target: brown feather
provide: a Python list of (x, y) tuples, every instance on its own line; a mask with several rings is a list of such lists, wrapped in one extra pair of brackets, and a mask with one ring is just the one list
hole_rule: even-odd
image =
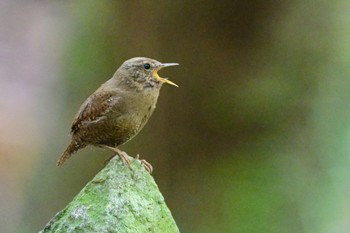
[(82, 124), (82, 123), (86, 123), (94, 121), (103, 116), (108, 112), (111, 108), (112, 97), (116, 94), (116, 91), (112, 90), (111, 91), (97, 92), (94, 93), (83, 103), (73, 121), (71, 129), (71, 133), (73, 134), (77, 132), (80, 128)]

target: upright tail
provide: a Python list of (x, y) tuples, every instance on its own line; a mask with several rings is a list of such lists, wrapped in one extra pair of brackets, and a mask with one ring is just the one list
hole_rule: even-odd
[(72, 154), (73, 154), (78, 150), (81, 148), (85, 147), (85, 145), (83, 145), (73, 140), (71, 142), (60, 157), (56, 163), (57, 166), (60, 166), (64, 164), (64, 162), (70, 158)]

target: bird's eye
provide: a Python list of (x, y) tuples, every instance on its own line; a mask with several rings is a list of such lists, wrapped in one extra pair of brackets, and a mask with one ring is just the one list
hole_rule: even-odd
[(146, 70), (150, 69), (151, 65), (148, 63), (146, 63), (143, 65)]

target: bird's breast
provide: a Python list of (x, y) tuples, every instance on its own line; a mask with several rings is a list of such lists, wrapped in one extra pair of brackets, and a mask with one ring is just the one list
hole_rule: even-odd
[(135, 95), (132, 97), (127, 96), (124, 100), (122, 109), (120, 106), (109, 116), (111, 124), (114, 133), (113, 137), (118, 141), (118, 144), (122, 144), (126, 142), (136, 135), (145, 125), (152, 114), (156, 106), (158, 95)]

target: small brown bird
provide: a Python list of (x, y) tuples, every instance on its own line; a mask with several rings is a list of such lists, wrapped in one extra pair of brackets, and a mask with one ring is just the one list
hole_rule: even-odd
[[(176, 84), (164, 78), (159, 77), (157, 72), (164, 67), (179, 65), (176, 63), (161, 63), (153, 59), (142, 57), (135, 57), (124, 62), (115, 73), (113, 77), (99, 87), (81, 106), (73, 121), (71, 128), (71, 134), (72, 138), (70, 143), (57, 162), (57, 166), (61, 166), (75, 152), (89, 145), (110, 149), (118, 154), (122, 161), (130, 166), (130, 160), (125, 152), (118, 149), (119, 146), (125, 143), (135, 136), (144, 126), (155, 109), (160, 89), (163, 83), (167, 83), (176, 86)], [(140, 161), (149, 172), (152, 172), (152, 166), (144, 160)]]

